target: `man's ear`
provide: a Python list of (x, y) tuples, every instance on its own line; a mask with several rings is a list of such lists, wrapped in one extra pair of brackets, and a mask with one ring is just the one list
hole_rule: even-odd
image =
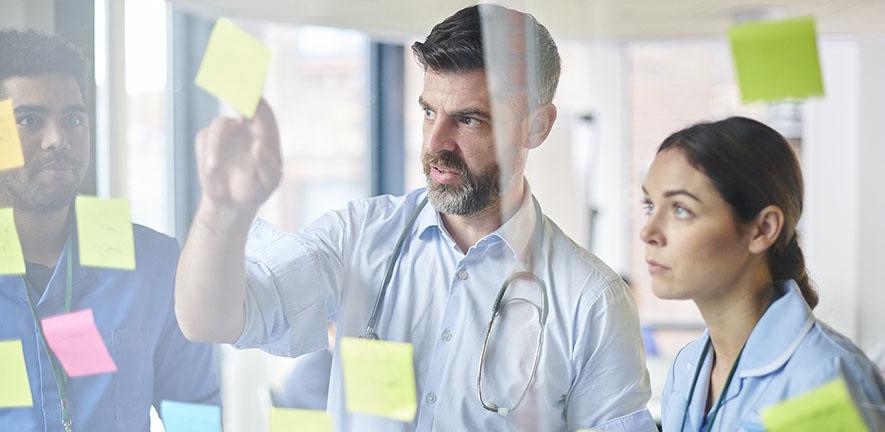
[(784, 221), (784, 215), (782, 210), (778, 206), (770, 205), (761, 210), (751, 223), (752, 234), (749, 245), (749, 251), (754, 254), (760, 254), (764, 253), (775, 244), (783, 229)]
[(534, 112), (530, 119), (527, 148), (533, 149), (541, 145), (546, 139), (552, 129), (557, 116), (557, 108), (551, 103), (540, 105)]

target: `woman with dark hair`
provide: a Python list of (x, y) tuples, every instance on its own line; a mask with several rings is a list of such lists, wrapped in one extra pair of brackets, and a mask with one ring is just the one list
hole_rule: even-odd
[(770, 127), (749, 118), (733, 117), (718, 122), (697, 124), (673, 134), (662, 143), (645, 179), (643, 190), (647, 221), (640, 235), (646, 246), (646, 257), (655, 295), (667, 299), (692, 299), (697, 305), (708, 329), (702, 337), (681, 349), (671, 367), (663, 394), (662, 420), (664, 431), (708, 431), (763, 430), (759, 414), (767, 407), (799, 395), (840, 377), (845, 380), (870, 430), (885, 431), (885, 382), (875, 366), (851, 341), (815, 318), (812, 311), (819, 299), (808, 278), (796, 228), (803, 207), (803, 182), (798, 160), (786, 140)]

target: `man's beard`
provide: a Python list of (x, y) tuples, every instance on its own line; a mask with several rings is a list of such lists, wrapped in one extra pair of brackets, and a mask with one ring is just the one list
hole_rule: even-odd
[[(65, 152), (53, 152), (28, 161), (24, 167), (0, 172), (0, 197), (16, 208), (40, 212), (53, 212), (61, 209), (71, 204), (76, 195), (83, 169), (82, 163), (72, 158)], [(35, 180), (35, 176), (50, 163), (60, 163), (69, 165), (73, 168), (75, 180), (69, 184), (47, 188)]]
[[(447, 214), (467, 216), (476, 214), (498, 204), (500, 200), (500, 170), (496, 162), (485, 172), (474, 174), (470, 172), (465, 162), (452, 151), (442, 151), (437, 154), (423, 153), (422, 158), (423, 168), (427, 183), (429, 200), (436, 210)], [(451, 185), (435, 183), (430, 176), (431, 164), (442, 168), (458, 171), (462, 180), (460, 184)]]

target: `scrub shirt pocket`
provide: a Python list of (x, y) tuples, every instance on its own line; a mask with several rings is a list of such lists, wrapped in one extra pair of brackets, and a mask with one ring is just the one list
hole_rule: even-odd
[(115, 400), (115, 419), (119, 421), (134, 420), (147, 413), (151, 398), (144, 397), (153, 393), (152, 388), (147, 388), (145, 369), (147, 365), (146, 352), (146, 344), (143, 338), (143, 331), (136, 329), (117, 329), (112, 332), (113, 346), (113, 357), (118, 369), (114, 376)]

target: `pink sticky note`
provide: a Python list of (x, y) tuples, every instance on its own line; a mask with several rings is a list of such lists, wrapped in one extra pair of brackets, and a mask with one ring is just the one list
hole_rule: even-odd
[(117, 368), (107, 349), (101, 336), (96, 326), (92, 310), (88, 309), (47, 318), (42, 320), (43, 331), (48, 344), (70, 377), (74, 377), (104, 373), (115, 372)]

